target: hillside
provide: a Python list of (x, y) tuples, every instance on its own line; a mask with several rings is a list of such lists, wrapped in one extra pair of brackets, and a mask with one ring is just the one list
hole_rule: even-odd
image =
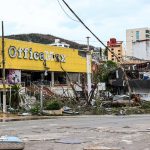
[[(24, 41), (28, 41), (36, 43), (49, 44), (54, 43), (55, 39), (60, 39), (61, 42), (66, 42), (64, 43), (70, 44), (70, 46), (71, 48), (80, 49), (86, 48), (87, 46), (83, 44), (81, 44), (71, 41), (58, 37), (51, 35), (45, 34), (47, 35), (43, 34), (40, 34), (33, 33), (29, 34), (22, 34), (14, 35), (4, 36), (7, 38), (11, 39), (15, 39)], [(92, 45), (91, 47), (93, 47)]]

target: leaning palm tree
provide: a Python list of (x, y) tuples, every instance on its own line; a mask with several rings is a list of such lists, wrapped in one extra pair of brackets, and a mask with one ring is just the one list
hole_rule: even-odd
[(21, 96), (20, 93), (21, 89), (21, 85), (20, 84), (16, 84), (12, 86), (12, 94), (11, 101), (12, 99), (11, 106), (11, 107), (15, 109), (19, 109), (19, 104), (21, 100)]

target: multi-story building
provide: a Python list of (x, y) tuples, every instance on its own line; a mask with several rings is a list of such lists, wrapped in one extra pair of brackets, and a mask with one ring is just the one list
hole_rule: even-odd
[(142, 28), (130, 29), (126, 30), (126, 47), (127, 55), (130, 56), (136, 57), (142, 59), (149, 60), (150, 58), (150, 28), (146, 27), (147, 28)]
[[(108, 60), (111, 60), (115, 62), (119, 62), (117, 61), (119, 60), (117, 59), (121, 60), (124, 54), (123, 45), (122, 44), (123, 42), (122, 41), (118, 41), (114, 38), (111, 38), (110, 41), (107, 42), (107, 46), (111, 49), (112, 52), (114, 52), (114, 54), (109, 51), (108, 52)], [(117, 58), (119, 59), (116, 58), (115, 56), (119, 57)]]

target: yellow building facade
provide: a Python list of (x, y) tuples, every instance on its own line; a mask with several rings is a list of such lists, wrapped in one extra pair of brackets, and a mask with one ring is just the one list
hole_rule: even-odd
[[(50, 97), (54, 94), (61, 96), (74, 96), (74, 93), (71, 87), (71, 83), (77, 83), (81, 85), (82, 75), (85, 75), (87, 69), (86, 56), (82, 56), (77, 49), (67, 48), (35, 43), (16, 40), (8, 39), (4, 38), (4, 53), (5, 55), (4, 60), (2, 57), (2, 40), (0, 37), (0, 110), (5, 101), (3, 98), (4, 96), (4, 91), (6, 91), (6, 97), (10, 97), (6, 100), (6, 104), (9, 107), (13, 107), (13, 100), (11, 100), (11, 94), (15, 92), (13, 88), (14, 85), (18, 84), (20, 89), (20, 94), (24, 94), (27, 98), (34, 96), (35, 99), (39, 100)], [(3, 74), (2, 76), (3, 70), (3, 60), (5, 61), (5, 81), (3, 84)], [(81, 88), (76, 86), (76, 90), (77, 90), (79, 94), (82, 90)]]
[[(28, 70), (35, 71), (41, 71), (45, 70), (50, 71), (63, 71), (62, 68), (67, 72), (86, 72), (86, 59), (81, 56), (78, 55), (78, 50), (69, 48), (58, 47), (47, 45), (21, 41), (17, 40), (5, 39), (5, 49), (4, 47), (5, 55), (5, 65), (6, 69)], [(2, 52), (1, 50), (0, 61), (1, 63), (0, 68), (2, 68)], [(0, 48), (2, 51), (2, 45), (0, 44)], [(1, 40), (0, 38), (0, 42), (2, 44)]]
[[(5, 75), (6, 80), (6, 84), (26, 83), (25, 84), (25, 86), (31, 85), (31, 83), (38, 84), (47, 84), (51, 86), (62, 84), (60, 85), (66, 85), (70, 82), (67, 76), (66, 72), (68, 73), (71, 80), (77, 82), (81, 81), (80, 80), (80, 74), (82, 73), (86, 73), (86, 57), (84, 57), (80, 55), (78, 50), (76, 49), (62, 47), (58, 47), (49, 45), (23, 41), (8, 39), (5, 38), (4, 43), (5, 62), (6, 76)], [(2, 44), (0, 44), (0, 51), (1, 49), (0, 56), (0, 80), (2, 86), (2, 67), (3, 69), (2, 60)], [(0, 43), (2, 43), (2, 39), (0, 39)]]

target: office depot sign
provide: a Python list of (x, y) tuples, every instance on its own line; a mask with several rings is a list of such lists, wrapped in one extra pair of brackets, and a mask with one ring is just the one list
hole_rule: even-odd
[[(63, 72), (62, 68), (62, 66), (65, 71), (70, 72), (86, 72), (86, 58), (79, 55), (78, 51), (77, 49), (67, 48), (63, 47), (51, 46), (47, 44), (43, 44), (30, 42), (16, 40), (10, 39), (5, 38), (5, 48), (4, 46), (5, 54), (5, 65), (6, 69), (20, 70), (31, 71), (42, 71), (46, 69), (49, 71)], [(2, 55), (0, 55), (0, 60), (2, 60)], [(2, 49), (1, 45), (0, 44), (0, 49)], [(2, 68), (2, 65), (0, 65), (0, 68)], [(0, 37), (0, 41), (1, 43), (1, 39)]]
[(34, 60), (38, 61), (38, 60), (42, 61), (47, 60), (45, 61), (49, 61), (64, 62), (62, 63), (66, 62), (66, 58), (65, 55), (61, 54), (59, 54), (52, 52), (48, 51), (40, 52), (35, 51), (34, 53), (32, 50), (32, 48), (17, 48), (14, 46), (10, 46), (8, 49), (8, 51), (9, 57), (14, 58), (23, 59)]

